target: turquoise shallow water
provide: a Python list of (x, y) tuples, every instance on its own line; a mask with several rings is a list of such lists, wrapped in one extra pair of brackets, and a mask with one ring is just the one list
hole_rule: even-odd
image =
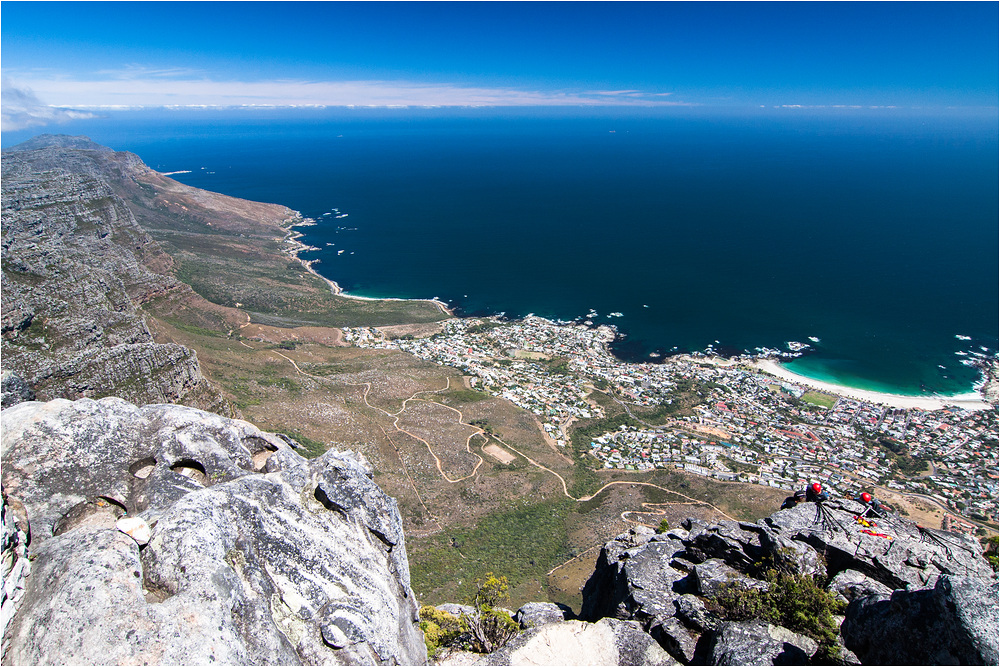
[[(393, 112), (319, 110), (292, 112), (122, 114), (59, 128), (134, 153), (160, 171), (191, 170), (174, 178), (191, 185), (247, 198), (286, 204), (319, 222), (303, 229), (320, 272), (360, 296), (441, 297), (464, 313), (534, 314), (571, 320), (596, 310), (595, 323), (614, 323), (626, 335), (614, 348), (626, 360), (650, 360), (650, 355), (715, 348), (725, 353), (821, 338), (810, 354), (790, 364), (789, 370), (842, 384), (903, 394), (968, 392), (979, 375), (955, 353), (994, 353), (998, 345), (997, 129), (994, 115), (949, 117), (882, 113), (791, 115), (772, 112), (643, 114), (412, 110)], [(28, 134), (4, 133), (7, 146)]]

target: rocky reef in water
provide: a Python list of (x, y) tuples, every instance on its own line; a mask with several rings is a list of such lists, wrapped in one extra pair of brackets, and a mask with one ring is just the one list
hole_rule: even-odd
[(397, 505), (371, 480), (371, 471), (361, 455), (331, 451), (312, 461), (298, 456), (290, 439), (261, 431), (249, 423), (178, 405), (137, 406), (116, 398), (23, 402), (3, 411), (4, 573), (4, 664), (423, 664), (426, 660)]

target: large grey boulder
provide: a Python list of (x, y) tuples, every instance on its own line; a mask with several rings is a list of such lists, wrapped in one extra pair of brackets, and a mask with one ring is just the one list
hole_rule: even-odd
[(841, 602), (848, 603), (854, 600), (872, 595), (887, 596), (891, 595), (892, 589), (856, 570), (846, 570), (837, 574), (830, 582), (827, 587)]
[(716, 665), (801, 665), (806, 664), (819, 647), (814, 640), (781, 627), (758, 620), (740, 622), (729, 622), (722, 624), (711, 650), (709, 664)]
[(911, 522), (896, 516), (875, 519), (878, 525), (872, 532), (880, 533), (888, 537), (866, 534), (854, 518), (865, 510), (863, 506), (848, 499), (832, 499), (824, 503), (806, 503), (777, 512), (761, 522), (768, 532), (809, 546), (824, 555), (830, 575), (846, 570), (857, 570), (892, 589), (925, 587), (933, 584), (939, 575), (948, 574), (988, 579), (993, 576), (992, 568), (981, 554), (982, 550), (974, 539), (958, 534), (919, 527)]
[(639, 528), (619, 536), (602, 548), (595, 571), (585, 585), (583, 592), (583, 604), (580, 616), (584, 619), (594, 621), (607, 617), (639, 621), (646, 625), (655, 618), (672, 616), (675, 611), (673, 599), (685, 592), (683, 583), (688, 575), (686, 571), (673, 567), (671, 561), (674, 556), (684, 551), (684, 545), (677, 537), (654, 534), (652, 530)]
[(729, 566), (721, 559), (713, 558), (696, 565), (693, 570), (693, 576), (697, 593), (702, 596), (712, 598), (718, 597), (720, 593), (732, 588), (743, 590), (753, 588), (766, 590), (767, 586), (766, 582), (760, 581), (747, 576)]
[[(411, 589), (400, 518), (395, 503), (372, 482), (370, 469), (358, 455), (330, 452), (309, 462), (295, 453), (286, 440), (242, 422), (174, 404), (137, 407), (118, 399), (22, 403), (5, 411), (2, 446), (4, 488), (23, 503), (32, 523), (34, 562), (22, 602), (11, 624), (8, 660), (13, 664), (108, 663), (189, 664), (319, 664), (424, 663), (427, 655), (417, 624), (417, 606)], [(125, 513), (152, 526), (151, 540), (144, 546), (115, 527)]]
[(11, 371), (5, 370), (0, 373), (0, 408), (7, 408), (22, 402), (35, 400), (35, 393), (20, 375)]
[(1000, 623), (997, 581), (942, 575), (933, 588), (918, 590), (896, 590), (890, 596), (874, 595), (855, 600), (849, 607), (841, 631), (847, 648), (854, 652), (863, 664), (941, 664), (996, 665), (1000, 660), (998, 652), (998, 630)]
[(664, 651), (637, 623), (607, 618), (593, 624), (580, 621), (567, 621), (549, 624), (527, 630), (499, 650), (487, 656), (477, 664), (490, 665), (673, 665), (680, 664)]
[(521, 606), (514, 615), (513, 619), (522, 629), (526, 629), (567, 620), (567, 610), (554, 603), (548, 602), (530, 602)]

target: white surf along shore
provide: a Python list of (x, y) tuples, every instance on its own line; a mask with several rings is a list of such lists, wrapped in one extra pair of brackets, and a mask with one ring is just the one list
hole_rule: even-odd
[(848, 398), (886, 405), (897, 408), (913, 408), (925, 410), (939, 410), (951, 405), (972, 411), (988, 409), (994, 407), (982, 399), (978, 393), (973, 392), (952, 396), (910, 396), (878, 392), (839, 385), (810, 378), (791, 372), (773, 359), (758, 359), (751, 364), (758, 370), (772, 375), (788, 382), (816, 389)]
[[(849, 398), (899, 408), (912, 408), (926, 410), (938, 410), (953, 406), (972, 411), (991, 409), (993, 405), (983, 400), (979, 393), (973, 392), (952, 396), (910, 396), (864, 390), (813, 379), (791, 372), (774, 359), (762, 358), (750, 363), (754, 368), (788, 382)], [(288, 229), (285, 241), (289, 246), (289, 254), (300, 262), (312, 274), (327, 283), (334, 295), (358, 300), (429, 301), (433, 303), (449, 316), (455, 316), (447, 304), (437, 299), (407, 299), (391, 297), (367, 297), (348, 294), (334, 281), (319, 274), (312, 266), (320, 260), (307, 260), (300, 258), (298, 253), (320, 249), (301, 242), (302, 233), (295, 231), (293, 227), (312, 226), (317, 223), (309, 218), (302, 218), (299, 213)], [(714, 357), (699, 359), (726, 366), (737, 362)]]
[(298, 255), (302, 252), (319, 250), (319, 248), (302, 243), (299, 239), (305, 235), (293, 229), (295, 227), (312, 226), (317, 225), (315, 221), (309, 218), (303, 218), (296, 212), (298, 216), (288, 227), (288, 231), (284, 240), (289, 246), (288, 253), (303, 265), (307, 271), (323, 281), (330, 287), (332, 294), (345, 298), (367, 301), (387, 300), (392, 301), (425, 301), (433, 303), (445, 314), (449, 316), (455, 316), (446, 303), (435, 298), (427, 299), (411, 299), (392, 297), (369, 297), (347, 294), (336, 282), (321, 275), (313, 268), (313, 264), (318, 263), (319, 259), (305, 260)]

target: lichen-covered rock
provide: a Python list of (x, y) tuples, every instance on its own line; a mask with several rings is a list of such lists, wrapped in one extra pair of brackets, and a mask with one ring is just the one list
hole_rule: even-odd
[(729, 566), (721, 559), (713, 558), (695, 566), (693, 572), (694, 580), (698, 594), (712, 598), (716, 597), (725, 590), (732, 587), (736, 587), (743, 590), (752, 588), (767, 589), (767, 584), (742, 574), (737, 570)]
[(2, 392), (2, 396), (0, 396), (0, 409), (10, 407), (22, 402), (35, 400), (35, 393), (25, 381), (17, 374), (11, 371), (4, 370), (0, 375), (0, 392)]
[(716, 665), (805, 665), (818, 648), (817, 642), (782, 627), (773, 625), (759, 620), (739, 622), (726, 622), (721, 626), (711, 650), (709, 664)]
[(675, 589), (676, 585), (687, 577), (687, 572), (671, 566), (671, 558), (684, 550), (684, 545), (679, 539), (666, 535), (656, 535), (650, 528), (645, 531), (634, 529), (617, 537), (602, 548), (595, 571), (584, 586), (581, 618), (594, 621), (607, 617), (638, 621), (645, 623), (657, 616), (671, 617), (674, 612), (673, 599), (685, 591)]
[(0, 655), (5, 655), (8, 647), (7, 636), (7, 628), (23, 596), (27, 578), (32, 570), (28, 552), (28, 528), (23, 519), (18, 519), (14, 510), (11, 506), (5, 491), (0, 491), (2, 498), (2, 509), (0, 509), (0, 523), (2, 523), (2, 579), (2, 605), (0, 605), (0, 636), (4, 637)]
[[(799, 653), (776, 649), (773, 628), (766, 633), (764, 653), (754, 654), (753, 640), (746, 638), (747, 648), (736, 650), (739, 637), (760, 633), (760, 628), (723, 623), (720, 593), (729, 588), (766, 590), (771, 571), (829, 579), (828, 590), (845, 602), (873, 594), (898, 596), (899, 589), (929, 587), (941, 577), (963, 575), (995, 588), (996, 577), (974, 540), (960, 535), (922, 528), (896, 515), (876, 519), (885, 538), (861, 532), (866, 527), (855, 519), (865, 508), (849, 499), (832, 499), (824, 503), (806, 503), (776, 513), (755, 524), (728, 521), (712, 524), (691, 518), (683, 522), (683, 528), (658, 536), (648, 529), (636, 528), (606, 543), (583, 593), (582, 617), (592, 622), (604, 617), (635, 620), (677, 660), (693, 665), (709, 659), (708, 648), (726, 632), (717, 660), (791, 659)], [(969, 605), (964, 614), (979, 614), (989, 596), (980, 588), (977, 594), (954, 599), (956, 606)], [(844, 661), (866, 660), (860, 651), (856, 657), (845, 649)], [(802, 651), (815, 645), (795, 640)], [(872, 613), (858, 618), (875, 618)], [(742, 650), (746, 655), (732, 658)]]
[(643, 631), (639, 623), (607, 618), (593, 624), (580, 621), (567, 621), (549, 624), (527, 630), (499, 650), (487, 656), (478, 664), (491, 665), (674, 665), (680, 664), (661, 649), (653, 639)]
[(826, 587), (832, 592), (843, 602), (848, 603), (856, 599), (866, 597), (870, 595), (889, 596), (893, 592), (890, 588), (856, 570), (846, 570), (837, 574)]
[(863, 664), (941, 664), (996, 665), (1000, 660), (998, 649), (998, 631), (1000, 620), (997, 582), (974, 578), (942, 575), (933, 588), (914, 590), (896, 590), (890, 596), (874, 595), (857, 599), (848, 607), (846, 618), (841, 628), (846, 647), (857, 655)]
[(908, 587), (919, 588), (932, 585), (941, 573), (989, 579), (993, 576), (992, 568), (981, 555), (982, 550), (974, 539), (962, 535), (920, 527), (899, 517), (889, 516), (879, 520), (877, 531), (888, 537), (873, 536), (862, 532), (854, 517), (864, 511), (863, 506), (849, 499), (832, 499), (824, 503), (804, 503), (795, 507), (777, 512), (764, 520), (763, 524), (773, 533), (810, 546), (825, 557), (830, 575), (849, 569), (859, 571), (894, 590)]
[(554, 603), (548, 602), (529, 602), (519, 608), (512, 618), (523, 630), (552, 623), (556, 623), (567, 620), (567, 610)]
[[(422, 663), (426, 660), (396, 503), (376, 487), (362, 458), (332, 451), (310, 462), (295, 454), (284, 439), (261, 431), (247, 423), (176, 405), (137, 406), (115, 399), (24, 403), (4, 412), (3, 485), (23, 503), (35, 527), (34, 565), (21, 606), (11, 623), (8, 659), (13, 663), (322, 664)], [(153, 530), (148, 545), (142, 546), (114, 526), (122, 513), (143, 519)]]

